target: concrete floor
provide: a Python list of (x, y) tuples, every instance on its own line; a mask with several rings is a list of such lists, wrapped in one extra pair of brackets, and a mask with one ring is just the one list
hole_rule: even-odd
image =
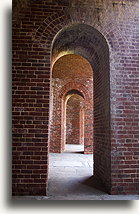
[(88, 155), (83, 154), (84, 146), (82, 145), (72, 145), (68, 144), (67, 146), (66, 144), (66, 150), (65, 152), (60, 154), (58, 153), (50, 153), (49, 156), (49, 175), (48, 192), (48, 196), (46, 197), (42, 196), (32, 197), (13, 197), (14, 199), (21, 200), (76, 200), (139, 200), (139, 195), (109, 195), (106, 193), (102, 191), (92, 187), (89, 182), (91, 177), (93, 174), (93, 155), (86, 154)]
[(49, 171), (49, 183), (48, 190), (49, 196), (54, 198), (59, 196), (66, 197), (70, 195), (77, 195), (92, 194), (93, 190), (87, 186), (83, 184), (84, 182), (90, 178), (93, 174), (93, 155), (85, 155), (83, 154), (84, 146), (82, 145), (72, 145), (68, 144), (67, 146), (66, 144), (66, 151), (63, 153), (59, 154), (55, 153), (51, 153), (49, 157), (49, 164), (50, 162)]
[(84, 145), (75, 145), (67, 144), (66, 146), (66, 150), (65, 152), (60, 154), (58, 153), (50, 153), (49, 158), (49, 175), (48, 192), (48, 196), (49, 200), (134, 200), (139, 199), (139, 197), (137, 196), (111, 196), (104, 192), (92, 187), (88, 182), (91, 177), (92, 177), (93, 173), (93, 155), (87, 154), (83, 154), (84, 149)]

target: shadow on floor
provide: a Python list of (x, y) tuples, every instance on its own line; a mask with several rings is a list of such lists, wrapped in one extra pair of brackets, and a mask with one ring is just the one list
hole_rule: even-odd
[(103, 194), (108, 194), (108, 193), (104, 185), (100, 182), (93, 176), (90, 177), (83, 182), (82, 184), (89, 186), (91, 188), (95, 188), (93, 189), (99, 190), (103, 192), (105, 193)]
[(63, 153), (67, 153), (78, 154), (84, 154), (84, 151), (66, 151)]

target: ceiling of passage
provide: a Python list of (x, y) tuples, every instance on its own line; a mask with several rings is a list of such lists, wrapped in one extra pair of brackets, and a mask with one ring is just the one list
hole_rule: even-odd
[(72, 24), (74, 25), (67, 26), (60, 31), (57, 35), (53, 42), (52, 51), (52, 63), (56, 61), (56, 60), (61, 54), (63, 55), (67, 53), (71, 53), (82, 56), (83, 57), (88, 60), (88, 61), (91, 65), (94, 71), (96, 70), (100, 70), (100, 66), (101, 68), (103, 63), (104, 64), (106, 69), (106, 64), (109, 65), (109, 52), (108, 45), (105, 38), (104, 37), (100, 32), (91, 26), (84, 24)]
[(81, 56), (73, 54), (68, 54), (63, 56), (56, 61), (53, 67), (52, 73), (52, 77), (55, 78), (65, 79), (66, 78), (83, 78), (87, 77), (89, 78), (93, 76), (92, 69), (91, 65), (90, 64), (86, 59)]

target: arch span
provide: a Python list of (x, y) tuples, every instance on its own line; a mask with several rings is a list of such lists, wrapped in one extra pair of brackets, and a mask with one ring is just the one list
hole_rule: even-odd
[(93, 80), (93, 109), (94, 131), (94, 172), (94, 176), (104, 184), (109, 192), (111, 187), (111, 153), (110, 130), (110, 87), (109, 64), (109, 50), (107, 42), (103, 35), (99, 31), (92, 27), (88, 25), (84, 24), (72, 24), (74, 25), (67, 26), (60, 31), (59, 32), (54, 39), (52, 47), (51, 61), (52, 63), (58, 59), (61, 53), (72, 53), (83, 57), (91, 64), (93, 72), (92, 74)]

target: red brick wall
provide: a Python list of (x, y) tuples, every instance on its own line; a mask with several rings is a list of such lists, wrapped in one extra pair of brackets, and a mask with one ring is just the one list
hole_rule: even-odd
[[(121, 35), (114, 36), (112, 43), (114, 49), (116, 53), (114, 59), (114, 67), (113, 65), (111, 71), (113, 74), (111, 80), (112, 87), (111, 94), (111, 108), (112, 110), (111, 115), (112, 133), (111, 131), (112, 153), (112, 171), (111, 169), (112, 177), (112, 194), (132, 194), (134, 193), (139, 194), (139, 63), (138, 58), (139, 48), (138, 44), (139, 40), (138, 37), (139, 31), (137, 27), (138, 18), (132, 13), (132, 24), (131, 20), (127, 23), (122, 21), (120, 27)], [(119, 56), (116, 59), (116, 55)]]
[[(78, 0), (66, 1), (32, 0), (26, 1), (20, 5), (14, 3), (13, 24), (13, 128), (13, 195), (46, 195), (48, 182), (47, 178), (48, 174), (48, 136), (49, 114), (49, 105), (50, 83), (51, 75), (50, 68), (51, 48), (52, 42), (58, 31), (67, 25), (75, 23), (83, 23), (92, 26), (93, 32), (92, 39), (85, 37), (80, 38), (75, 42), (74, 52), (87, 58), (92, 64), (94, 72), (94, 144), (95, 176), (101, 179), (111, 194), (129, 194), (139, 193), (139, 137), (138, 133), (139, 127), (139, 70), (138, 55), (139, 51), (138, 40), (138, 8), (137, 1), (125, 0), (123, 5), (122, 1), (88, 1)], [(60, 48), (55, 44), (57, 50), (53, 48), (53, 60), (59, 54)], [(103, 39), (103, 36), (106, 40), (108, 47)], [(96, 32), (100, 32), (102, 37)]]

